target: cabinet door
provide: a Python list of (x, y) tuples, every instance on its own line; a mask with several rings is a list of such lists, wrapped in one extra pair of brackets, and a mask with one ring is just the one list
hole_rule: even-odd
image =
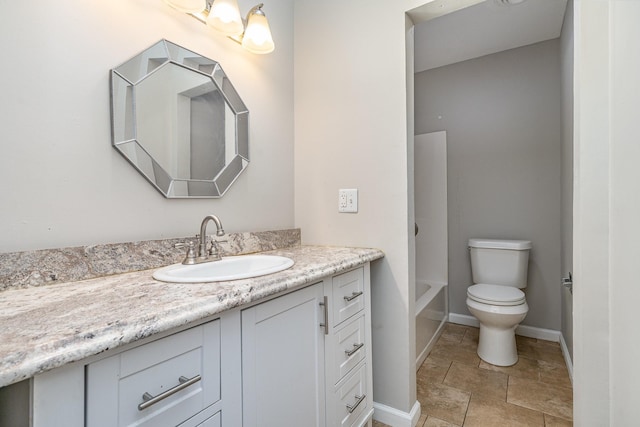
[(242, 312), (243, 418), (244, 427), (325, 426), (324, 368), (324, 329), (319, 325), (324, 322), (324, 311), (320, 304), (323, 300), (323, 286), (319, 283), (247, 309)]

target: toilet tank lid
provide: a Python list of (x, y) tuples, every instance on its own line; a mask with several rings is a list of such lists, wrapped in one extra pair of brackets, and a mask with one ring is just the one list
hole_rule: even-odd
[(532, 246), (531, 241), (527, 240), (509, 240), (489, 239), (485, 239), (473, 238), (469, 240), (469, 247), (476, 248), (500, 249), (511, 250), (529, 250)]

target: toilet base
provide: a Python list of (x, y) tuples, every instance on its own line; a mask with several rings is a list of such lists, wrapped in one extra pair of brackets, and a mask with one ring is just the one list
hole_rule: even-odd
[(500, 329), (480, 324), (479, 341), (477, 352), (478, 356), (487, 363), (498, 366), (511, 366), (518, 362), (518, 357), (515, 336), (515, 329), (517, 325), (512, 328), (505, 329), (501, 328)]
[(480, 358), (488, 363), (498, 366), (510, 366), (516, 364), (518, 359), (515, 336), (515, 329), (524, 319), (528, 311), (528, 306), (526, 302), (516, 306), (498, 306), (479, 303), (468, 298), (467, 301), (467, 306), (469, 310), (478, 320), (480, 324), (479, 342), (477, 353)]

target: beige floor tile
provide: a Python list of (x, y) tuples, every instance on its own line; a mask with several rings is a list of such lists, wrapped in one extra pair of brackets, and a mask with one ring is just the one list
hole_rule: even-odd
[(460, 427), (455, 424), (450, 423), (446, 421), (433, 417), (429, 416), (423, 426), (424, 427)]
[(424, 427), (424, 425), (427, 419), (427, 415), (423, 413), (421, 413), (420, 417), (417, 424), (416, 423), (416, 427)]
[(373, 427), (390, 427), (388, 425), (375, 420), (373, 420)]
[(566, 419), (572, 419), (572, 390), (569, 388), (554, 386), (542, 382), (511, 376), (509, 382), (507, 396), (507, 402), (549, 414), (558, 417)]
[(423, 382), (433, 382), (442, 383), (451, 365), (451, 361), (435, 358), (430, 355), (425, 360), (417, 372), (417, 379), (418, 383)]
[(465, 365), (458, 362), (453, 362), (451, 367), (448, 372), (443, 383), (461, 390), (469, 391), (473, 393), (478, 393), (486, 397), (506, 401), (508, 378), (506, 374), (500, 372), (496, 372)]
[(478, 346), (477, 342), (471, 342), (469, 341), (465, 338), (459, 345), (461, 350), (467, 351), (468, 353), (477, 355), (477, 350)]
[(479, 336), (479, 328), (477, 327), (466, 326), (466, 329), (465, 338), (469, 338), (474, 339), (477, 341)]
[(548, 414), (544, 414), (545, 423), (545, 427), (571, 427), (573, 426), (573, 422), (569, 420), (567, 420), (553, 416)]
[(521, 335), (516, 335), (516, 341), (517, 345), (526, 344), (526, 343), (535, 344), (538, 340), (535, 338), (526, 337)]
[(568, 372), (566, 365), (561, 366), (555, 363), (550, 363), (539, 359), (538, 363), (540, 370), (540, 381), (549, 384), (568, 388), (572, 388), (572, 384)]
[(565, 361), (559, 346), (549, 345), (554, 343), (518, 336), (516, 340), (517, 344), (518, 356), (525, 357), (530, 359), (541, 360), (547, 362), (556, 364), (561, 366), (565, 366)]
[(479, 337), (479, 328), (467, 327), (466, 332), (460, 344), (461, 346), (470, 351), (477, 352), (478, 343)]
[(464, 425), (466, 427), (493, 427), (498, 426), (521, 427), (544, 427), (544, 418), (541, 412), (506, 403), (507, 402), (492, 399), (476, 394), (472, 394)]
[(541, 345), (545, 345), (554, 348), (561, 349), (560, 343), (558, 342), (549, 341), (540, 339), (536, 339), (537, 343)]
[(458, 325), (450, 323), (447, 323), (444, 328), (439, 340), (452, 342), (459, 343), (461, 342), (466, 332), (466, 327), (462, 325)]
[(516, 365), (509, 367), (497, 367), (480, 360), (476, 353), (479, 329), (462, 325), (447, 324), (440, 339), (417, 373), (418, 399), (422, 406), (422, 414), (417, 427), (430, 427), (481, 426), (538, 426), (563, 427), (572, 425), (572, 397), (571, 384), (559, 344), (526, 337), (516, 336), (520, 359)]
[(423, 396), (419, 396), (419, 400), (422, 407), (423, 413), (429, 417), (433, 417), (461, 426), (464, 420), (471, 393), (459, 390), (455, 388), (440, 384), (430, 383)]
[(448, 361), (455, 361), (469, 365), (475, 366), (479, 366), (480, 359), (477, 355), (476, 351), (464, 347), (459, 344), (444, 340), (439, 340), (429, 355), (435, 358)]
[(493, 365), (481, 360), (479, 367), (482, 369), (499, 372), (509, 375), (535, 380), (539, 380), (540, 376), (540, 367), (537, 360), (520, 357), (515, 365), (505, 367)]

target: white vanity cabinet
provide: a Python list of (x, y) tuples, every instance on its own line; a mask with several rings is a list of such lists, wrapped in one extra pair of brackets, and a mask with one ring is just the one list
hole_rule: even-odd
[(372, 416), (372, 398), (370, 330), (369, 270), (368, 265), (328, 278), (319, 283), (243, 310), (242, 319), (243, 427), (320, 426), (360, 426), (366, 424)]
[(371, 353), (369, 264), (365, 263), (353, 269), (326, 277), (310, 285), (261, 301), (228, 310), (185, 329), (149, 338), (34, 376), (31, 389), (32, 427), (172, 426), (191, 427), (298, 427), (358, 427), (369, 424), (373, 413)]

